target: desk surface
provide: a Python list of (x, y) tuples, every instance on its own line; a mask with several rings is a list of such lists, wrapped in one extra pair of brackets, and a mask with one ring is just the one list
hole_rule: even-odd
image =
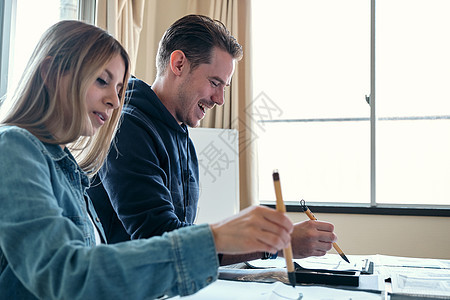
[(354, 300), (359, 299), (363, 300), (380, 299), (384, 299), (384, 294), (380, 293), (379, 294), (366, 292), (338, 289), (329, 287), (313, 286), (296, 286), (295, 289), (291, 286), (279, 282), (273, 283), (244, 282), (223, 280), (219, 280), (204, 289), (193, 295), (185, 297), (177, 297), (172, 299), (193, 300), (228, 300), (232, 299), (247, 300), (265, 300), (290, 299), (295, 300), (299, 299), (303, 300), (314, 299), (331, 299)]
[[(368, 300), (373, 299), (450, 299), (450, 260), (426, 259), (375, 255), (367, 256), (348, 256), (351, 261), (367, 258), (374, 262), (374, 278), (364, 277), (367, 282), (362, 284), (357, 288), (310, 285), (301, 285), (294, 288), (279, 281), (270, 283), (243, 281), (219, 280), (195, 294), (187, 297), (176, 297), (170, 299), (191, 300), (218, 300), (241, 299), (249, 300), (256, 299), (260, 300), (297, 299), (305, 300), (312, 299), (364, 299)], [(323, 257), (314, 257), (296, 261), (302, 265), (302, 261), (309, 264), (339, 261), (338, 255), (328, 254)], [(393, 283), (387, 287), (384, 283), (389, 277)]]

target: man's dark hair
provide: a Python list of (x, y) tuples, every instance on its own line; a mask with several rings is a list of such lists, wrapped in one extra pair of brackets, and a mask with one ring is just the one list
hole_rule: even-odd
[(178, 20), (169, 27), (160, 41), (156, 62), (159, 75), (163, 74), (169, 62), (171, 53), (176, 50), (180, 50), (185, 54), (191, 65), (191, 71), (201, 64), (207, 64), (211, 62), (211, 56), (213, 48), (216, 47), (229, 53), (234, 59), (239, 60), (243, 57), (243, 52), (242, 47), (231, 34), (222, 22), (200, 15), (187, 15)]

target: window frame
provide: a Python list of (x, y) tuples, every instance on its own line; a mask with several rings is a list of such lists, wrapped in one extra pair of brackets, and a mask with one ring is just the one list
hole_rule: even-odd
[[(0, 99), (7, 94), (6, 93), (8, 84), (9, 75), (8, 77), (9, 63), (9, 56), (11, 45), (11, 37), (13, 29), (12, 23), (12, 19), (13, 11), (15, 14), (16, 1), (2, 1), (0, 4), (0, 16), (1, 20), (0, 25), (1, 38), (0, 43), (0, 74), (3, 74), (0, 77)], [(1, 105), (1, 99), (0, 102)]]
[[(14, 36), (15, 28), (15, 19), (17, 8), (17, 0), (12, 0), (10, 1), (2, 1), (0, 4), (0, 31), (1, 35), (0, 44), (0, 74), (2, 74), (0, 77), (0, 105), (1, 105), (3, 98), (6, 94), (8, 88), (9, 74), (9, 69), (10, 51), (14, 46), (14, 42), (12, 38)], [(95, 24), (97, 8), (97, 0), (78, 0), (78, 20), (82, 20), (91, 24)], [(6, 73), (6, 76), (2, 75)]]
[[(370, 107), (370, 203), (362, 203), (324, 202), (315, 202), (307, 205), (314, 211), (321, 213), (354, 214), (389, 215), (418, 216), (450, 217), (450, 205), (425, 205), (403, 204), (381, 204), (376, 202), (376, 128), (377, 124), (376, 107), (376, 78), (375, 51), (376, 41), (375, 37), (376, 29), (376, 0), (370, 0), (370, 90), (369, 95), (366, 95), (366, 100)], [(287, 212), (304, 212), (297, 201), (285, 201)], [(260, 204), (270, 207), (275, 208), (275, 201), (260, 200)]]
[(97, 1), (95, 0), (79, 0), (78, 13), (78, 18), (79, 20), (83, 20), (91, 24), (96, 24), (97, 6)]
[[(410, 205), (406, 206), (396, 205), (380, 205), (372, 206), (368, 204), (363, 204), (359, 205), (355, 204), (341, 203), (314, 202), (314, 204), (308, 204), (308, 207), (313, 211), (319, 213), (342, 214), (382, 215), (413, 216), (450, 217), (450, 208), (446, 206), (433, 205), (427, 206)], [(285, 203), (287, 212), (303, 212), (301, 206), (293, 201), (286, 201)], [(260, 201), (260, 204), (272, 208), (276, 208), (275, 204), (271, 201)]]

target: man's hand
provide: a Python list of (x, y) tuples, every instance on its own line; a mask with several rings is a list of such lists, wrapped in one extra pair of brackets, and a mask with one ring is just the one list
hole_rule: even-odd
[(332, 243), (337, 240), (337, 236), (333, 233), (334, 229), (334, 225), (330, 223), (316, 220), (309, 220), (307, 221), (301, 222), (294, 224), (294, 230), (291, 236), (292, 247), (294, 258), (303, 258), (311, 256), (324, 256), (332, 247)]

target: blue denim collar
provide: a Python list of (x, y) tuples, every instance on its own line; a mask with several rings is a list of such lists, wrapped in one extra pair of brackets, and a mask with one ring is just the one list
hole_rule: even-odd
[(89, 179), (85, 172), (80, 168), (75, 159), (66, 146), (64, 150), (58, 145), (56, 144), (44, 143), (45, 148), (50, 158), (54, 160), (55, 162), (59, 162), (67, 168), (71, 170), (77, 169), (81, 175), (81, 184), (85, 187), (89, 187), (90, 185)]

